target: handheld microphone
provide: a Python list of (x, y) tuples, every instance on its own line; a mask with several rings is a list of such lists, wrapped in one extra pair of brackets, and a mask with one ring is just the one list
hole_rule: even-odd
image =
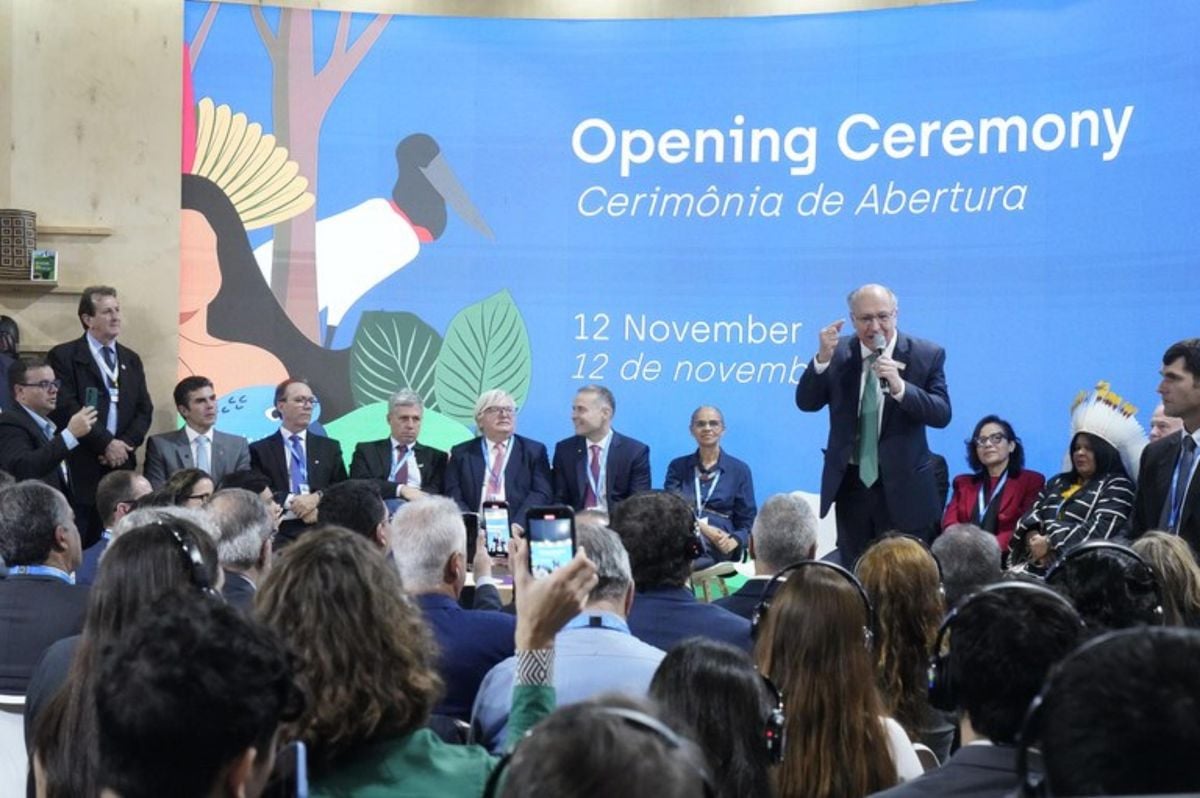
[[(873, 337), (871, 345), (876, 355), (881, 357), (886, 346), (886, 339), (882, 333), (877, 332)], [(890, 385), (884, 380), (879, 380), (882, 394), (886, 395), (890, 395)]]

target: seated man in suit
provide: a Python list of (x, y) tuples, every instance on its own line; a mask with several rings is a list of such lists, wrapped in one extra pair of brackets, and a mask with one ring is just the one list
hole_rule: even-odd
[(220, 537), (216, 540), (219, 561), (224, 575), (221, 594), (229, 604), (250, 613), (258, 586), (270, 567), (272, 555), (272, 540), (275, 530), (274, 520), (267, 506), (252, 491), (236, 488), (227, 488), (215, 492), (204, 508), (220, 531)]
[(649, 449), (645, 444), (612, 430), (612, 419), (615, 413), (615, 399), (609, 389), (600, 385), (589, 385), (577, 391), (572, 405), (571, 418), (576, 434), (557, 443), (553, 459), (553, 473), (555, 502), (572, 506), (576, 510), (595, 509), (609, 513), (614, 505), (634, 493), (651, 489)]
[[(406, 590), (413, 595), (438, 643), (439, 655), (438, 671), (445, 684), (445, 695), (433, 712), (467, 721), (481, 681), (492, 667), (514, 653), (515, 616), (489, 610), (464, 610), (459, 603), (466, 577), (466, 530), (458, 507), (447, 498), (431, 497), (426, 500), (407, 504), (400, 508), (392, 519), (391, 544), (397, 568)], [(476, 566), (488, 559), (485, 545), (476, 545)]]
[(175, 387), (173, 396), (177, 410), (185, 423), (182, 429), (152, 436), (148, 439), (144, 474), (155, 489), (161, 487), (174, 472), (186, 468), (197, 468), (209, 474), (215, 485), (227, 474), (251, 468), (247, 442), (244, 438), (215, 430), (217, 403), (213, 383), (206, 377), (193, 375), (183, 379)]
[(448, 457), (446, 453), (417, 442), (421, 429), (423, 413), (423, 403), (419, 394), (407, 388), (396, 392), (389, 400), (387, 420), (391, 432), (390, 437), (381, 440), (359, 443), (355, 448), (350, 467), (350, 478), (374, 480), (383, 499), (414, 500), (430, 494), (441, 494)]
[(90, 432), (97, 418), (96, 409), (84, 406), (71, 416), (65, 429), (60, 432), (50, 417), (57, 405), (60, 383), (49, 363), (37, 358), (19, 358), (10, 366), (8, 377), (12, 390), (13, 408), (0, 416), (0, 466), (17, 480), (38, 479), (70, 497), (69, 477), (67, 459), (69, 452), (79, 446), (79, 440)]
[(88, 588), (74, 585), (73, 573), (80, 563), (81, 545), (71, 508), (61, 493), (39, 481), (28, 480), (0, 490), (0, 552), (8, 566), (8, 576), (0, 582), (0, 694), (24, 695), (34, 667), (47, 647), (57, 640), (81, 633), (88, 597)]
[(696, 635), (723, 641), (750, 651), (751, 646), (750, 621), (720, 607), (699, 602), (688, 585), (692, 561), (703, 553), (703, 549), (696, 532), (694, 511), (683, 498), (675, 494), (657, 491), (644, 491), (631, 497), (614, 508), (610, 526), (620, 537), (628, 553), (636, 588), (636, 596), (628, 618), (629, 626), (635, 637), (666, 652), (680, 640)]
[(281, 420), (280, 431), (250, 444), (251, 467), (267, 476), (277, 502), (286, 510), (279, 534), (283, 543), (292, 540), (303, 530), (305, 524), (315, 524), (322, 489), (348, 478), (340, 446), (336, 440), (310, 432), (309, 428), (316, 399), (309, 385), (302, 379), (288, 379), (278, 385), (274, 397), (276, 410)]
[(94, 583), (100, 559), (112, 539), (113, 531), (118, 521), (134, 509), (138, 499), (151, 493), (151, 485), (145, 477), (132, 471), (118, 470), (105, 475), (100, 481), (96, 493), (96, 505), (103, 524), (101, 539), (83, 551), (81, 564), (76, 572), (76, 584), (89, 585)]
[(767, 500), (757, 514), (751, 530), (750, 548), (755, 574), (736, 592), (713, 603), (749, 620), (762, 598), (772, 577), (787, 566), (797, 562), (814, 558), (816, 550), (818, 522), (815, 514), (805, 499), (797, 494), (776, 494)]
[(485, 500), (505, 501), (508, 505), (510, 522), (523, 527), (529, 507), (551, 504), (553, 494), (549, 463), (545, 446), (541, 443), (515, 434), (517, 412), (513, 398), (500, 388), (482, 393), (475, 403), (475, 417), (480, 436), (453, 447), (446, 475), (446, 494), (456, 502), (462, 511), (478, 512)]

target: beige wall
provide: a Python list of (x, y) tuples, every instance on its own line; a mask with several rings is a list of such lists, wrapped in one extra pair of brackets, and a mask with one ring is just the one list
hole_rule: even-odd
[[(36, 210), (40, 225), (83, 227), (101, 235), (40, 235), (39, 245), (60, 251), (60, 286), (53, 291), (22, 291), (0, 285), (0, 311), (19, 318), (25, 349), (36, 350), (81, 334), (75, 313), (81, 286), (105, 282), (119, 288), (126, 328), (121, 341), (141, 352), (156, 404), (155, 431), (167, 428), (175, 421), (169, 397), (174, 382), (178, 342), (178, 246), (182, 0), (0, 0), (0, 206)], [(771, 14), (920, 5), (912, 0), (617, 0), (573, 3), (556, 0), (293, 0), (289, 5), (331, 9), (463, 15), (563, 16), (562, 9), (583, 9), (592, 17)]]

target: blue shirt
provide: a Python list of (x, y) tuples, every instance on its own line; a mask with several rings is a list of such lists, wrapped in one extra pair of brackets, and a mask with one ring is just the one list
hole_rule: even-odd
[(668, 467), (663, 490), (681, 495), (695, 512), (700, 506), (699, 517), (705, 517), (708, 523), (737, 538), (739, 546), (727, 555), (723, 554), (704, 537), (706, 552), (715, 560), (740, 560), (748, 544), (750, 531), (757, 513), (751, 472), (748, 464), (721, 451), (713, 472), (718, 475), (716, 485), (711, 487), (701, 482), (700, 503), (696, 501), (696, 469), (700, 467), (699, 451), (674, 459)]
[[(585, 701), (600, 694), (614, 691), (639, 696), (646, 695), (651, 680), (665, 652), (635, 638), (624, 619), (617, 615), (605, 612), (586, 612), (571, 620), (556, 637), (553, 681), (559, 706)], [(476, 741), (498, 753), (505, 743), (516, 661), (513, 656), (496, 665), (487, 675), (475, 700), (472, 725)]]

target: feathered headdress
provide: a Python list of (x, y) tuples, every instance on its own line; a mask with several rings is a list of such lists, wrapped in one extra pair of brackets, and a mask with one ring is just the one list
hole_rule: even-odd
[(1137, 408), (1112, 391), (1107, 381), (1099, 381), (1092, 392), (1081, 391), (1074, 400), (1072, 407), (1072, 441), (1077, 433), (1084, 432), (1097, 436), (1114, 447), (1120, 455), (1127, 474), (1136, 481), (1142, 450), (1148, 443), (1147, 434), (1135, 417)]

